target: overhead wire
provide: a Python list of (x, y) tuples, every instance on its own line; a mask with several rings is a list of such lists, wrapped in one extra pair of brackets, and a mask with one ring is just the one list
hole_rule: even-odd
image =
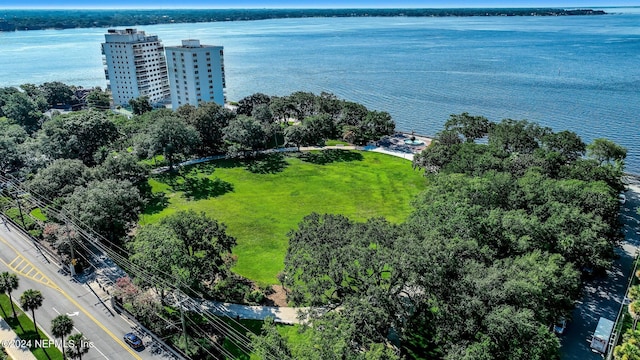
[[(166, 278), (151, 274), (145, 269), (132, 262), (118, 252), (119, 251), (130, 256), (129, 252), (93, 230), (76, 217), (51, 204), (51, 200), (38, 194), (31, 189), (14, 179), (10, 179), (0, 174), (0, 181), (9, 182), (25, 193), (29, 193), (29, 198), (36, 206), (49, 211), (60, 220), (72, 225), (81, 237), (89, 242), (114, 261), (129, 268), (136, 275), (135, 277), (148, 284), (154, 286), (160, 283), (166, 285), (170, 289), (181, 293), (182, 289), (175, 285), (181, 282), (171, 274), (161, 272)], [(231, 317), (228, 317), (233, 324), (246, 332), (242, 333), (222, 320), (217, 315), (212, 314), (199, 303), (189, 297), (192, 302), (190, 309), (196, 308), (198, 313), (207, 319), (216, 330), (232, 338), (241, 351), (248, 355), (253, 351), (252, 341), (244, 334), (252, 332), (242, 324)], [(102, 261), (100, 255), (96, 255), (86, 244), (82, 244), (83, 249), (92, 253), (98, 260)], [(184, 283), (185, 287), (194, 293), (199, 293)], [(118, 250), (107, 248), (101, 241)], [(170, 282), (171, 277), (179, 282)], [(283, 358), (274, 355), (275, 359)], [(280, 353), (280, 349), (273, 349)], [(41, 199), (49, 200), (48, 202)]]

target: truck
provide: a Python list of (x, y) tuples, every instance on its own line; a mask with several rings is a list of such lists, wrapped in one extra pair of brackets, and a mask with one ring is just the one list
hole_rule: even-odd
[(602, 354), (606, 354), (608, 346), (610, 342), (614, 326), (614, 322), (610, 320), (603, 317), (600, 317), (595, 331), (591, 339), (590, 346), (591, 350), (598, 353)]

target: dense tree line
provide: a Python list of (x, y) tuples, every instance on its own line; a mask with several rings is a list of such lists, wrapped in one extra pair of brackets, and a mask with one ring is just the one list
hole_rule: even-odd
[(551, 16), (574, 15), (596, 15), (605, 14), (605, 11), (587, 9), (567, 10), (555, 8), (517, 8), (513, 9), (206, 9), (120, 10), (59, 10), (55, 11), (31, 10), (4, 10), (0, 15), (0, 31), (57, 29), (105, 27), (127, 26), (132, 24), (145, 25), (159, 24), (257, 20), (287, 18), (326, 17), (394, 17), (398, 16), (421, 17), (466, 16)]
[[(18, 88), (1, 88), (0, 94), (0, 172), (26, 178), (34, 192), (74, 212), (106, 238), (119, 244), (144, 204), (151, 200), (144, 181), (149, 171), (139, 161), (146, 159), (158, 159), (173, 168), (175, 164), (187, 158), (225, 153), (230, 156), (253, 156), (258, 152), (275, 146), (294, 145), (322, 145), (326, 139), (344, 138), (361, 144), (393, 132), (395, 125), (388, 113), (367, 110), (363, 105), (337, 99), (334, 95), (298, 92), (284, 97), (272, 97), (257, 93), (240, 100), (237, 112), (212, 103), (202, 103), (198, 108), (186, 104), (175, 112), (164, 108), (154, 110), (142, 104), (148, 103), (145, 98), (134, 99), (136, 114), (131, 119), (103, 111), (109, 99), (101, 89), (96, 89), (89, 94), (87, 102), (91, 110), (62, 114), (54, 112), (48, 116), (42, 115), (46, 110), (56, 106), (65, 106), (74, 102), (74, 87), (56, 82), (38, 86), (27, 84)], [(84, 196), (99, 202), (107, 201), (107, 195), (101, 196), (99, 189), (107, 190), (109, 180), (119, 182), (113, 189), (123, 188), (107, 207), (81, 202)]]
[(291, 233), (282, 280), (289, 290), (289, 301), (296, 305), (314, 306), (323, 310), (309, 313), (311, 326), (303, 328), (314, 344), (292, 347), (268, 327), (257, 343), (262, 351), (277, 347), (293, 354), (293, 358), (375, 358), (378, 350), (391, 351), (382, 358), (501, 359), (559, 359), (559, 342), (550, 327), (559, 317), (569, 318), (580, 289), (582, 270), (608, 267), (613, 256), (613, 248), (621, 238), (617, 194), (624, 186), (621, 180), (626, 150), (607, 140), (599, 139), (588, 145), (570, 131), (556, 132), (527, 121), (504, 120), (496, 124), (483, 117), (464, 113), (451, 116), (437, 140), (415, 157), (414, 166), (425, 170), (430, 185), (414, 202), (414, 211), (404, 224), (392, 225), (382, 219), (372, 219), (365, 223), (356, 223), (341, 215), (310, 214)]

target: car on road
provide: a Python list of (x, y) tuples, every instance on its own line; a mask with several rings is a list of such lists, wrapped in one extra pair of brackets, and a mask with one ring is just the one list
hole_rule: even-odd
[(565, 334), (564, 333), (566, 328), (567, 322), (567, 321), (564, 317), (560, 317), (556, 322), (553, 327), (553, 332), (559, 335)]
[(125, 342), (130, 346), (135, 349), (136, 349), (140, 348), (144, 346), (142, 341), (138, 336), (133, 333), (128, 333), (123, 336)]
[(626, 195), (622, 194), (619, 194), (618, 196), (618, 200), (620, 203), (621, 204), (625, 204), (626, 202)]

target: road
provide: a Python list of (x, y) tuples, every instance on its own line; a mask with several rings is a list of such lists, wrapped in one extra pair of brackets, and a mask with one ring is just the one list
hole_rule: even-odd
[(29, 289), (35, 289), (42, 292), (44, 299), (43, 305), (36, 312), (36, 321), (49, 336), (51, 332), (51, 320), (59, 314), (67, 314), (73, 319), (75, 326), (73, 333), (81, 332), (91, 341), (93, 348), (82, 358), (86, 360), (123, 359), (158, 359), (162, 356), (152, 354), (149, 347), (136, 351), (123, 342), (122, 338), (124, 334), (133, 330), (133, 325), (117, 314), (113, 315), (88, 286), (58, 272), (59, 268), (56, 264), (47, 262), (34, 245), (17, 230), (6, 224), (0, 217), (0, 271), (7, 271), (19, 274), (19, 289), (12, 293), (14, 300), (18, 300), (23, 291)]
[(602, 360), (601, 355), (591, 352), (587, 340), (596, 328), (599, 318), (604, 317), (615, 321), (625, 294), (636, 251), (640, 243), (640, 217), (637, 212), (640, 205), (640, 184), (637, 179), (630, 179), (630, 189), (625, 193), (628, 201), (622, 206), (621, 215), (621, 220), (624, 226), (625, 240), (621, 246), (615, 250), (618, 257), (605, 277), (599, 278), (587, 283), (584, 289), (583, 298), (577, 303), (572, 315), (572, 319), (561, 339), (562, 346), (561, 355), (561, 360)]

